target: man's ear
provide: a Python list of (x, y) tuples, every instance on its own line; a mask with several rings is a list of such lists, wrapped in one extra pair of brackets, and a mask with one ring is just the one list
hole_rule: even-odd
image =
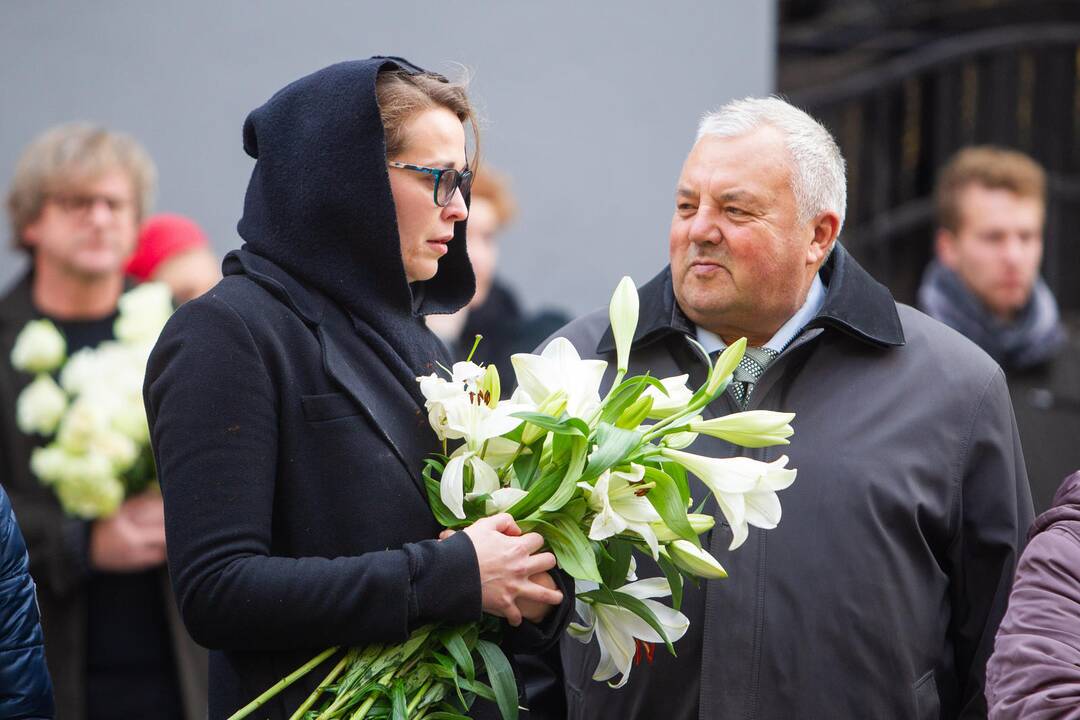
[(955, 269), (958, 261), (957, 243), (958, 239), (954, 233), (944, 228), (939, 228), (936, 233), (935, 240), (935, 250), (937, 258), (944, 266), (950, 269)]
[(814, 234), (807, 249), (807, 265), (819, 266), (824, 260), (836, 239), (840, 228), (840, 220), (837, 214), (830, 212), (824, 212), (818, 216), (813, 227)]
[(35, 247), (39, 243), (40, 235), (39, 229), (40, 221), (40, 217), (24, 227), (21, 232), (18, 244), (22, 247), (30, 249)]

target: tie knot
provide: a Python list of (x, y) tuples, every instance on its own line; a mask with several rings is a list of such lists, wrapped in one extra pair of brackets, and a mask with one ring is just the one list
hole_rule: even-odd
[(775, 350), (761, 347), (747, 347), (743, 357), (733, 373), (733, 380), (740, 382), (755, 383), (763, 373), (765, 369), (778, 354)]

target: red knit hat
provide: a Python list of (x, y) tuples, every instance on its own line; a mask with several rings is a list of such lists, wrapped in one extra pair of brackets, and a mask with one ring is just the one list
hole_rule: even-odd
[(162, 262), (180, 253), (197, 248), (208, 247), (209, 243), (204, 233), (195, 222), (183, 216), (174, 214), (159, 214), (150, 218), (143, 224), (138, 239), (137, 248), (128, 261), (125, 269), (127, 273), (141, 281), (147, 280)]

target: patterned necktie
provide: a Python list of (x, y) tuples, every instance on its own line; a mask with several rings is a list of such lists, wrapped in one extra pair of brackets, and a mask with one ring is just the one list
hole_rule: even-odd
[(729, 387), (739, 407), (744, 410), (747, 408), (750, 396), (754, 385), (761, 376), (766, 368), (779, 353), (769, 348), (753, 347), (747, 347), (743, 357), (733, 373), (733, 378)]

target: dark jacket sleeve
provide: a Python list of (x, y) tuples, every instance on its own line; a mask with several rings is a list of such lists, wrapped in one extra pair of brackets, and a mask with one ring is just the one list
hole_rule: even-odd
[(44, 644), (35, 592), (35, 585), (29, 573), (27, 550), (6, 494), (0, 487), (0, 718), (52, 718), (54, 713), (53, 689), (45, 660)]
[(995, 633), (1005, 612), (1014, 571), (1028, 530), (1033, 521), (1032, 502), (1014, 417), (1003, 373), (998, 369), (989, 380), (975, 403), (955, 491), (955, 526), (950, 550), (952, 610), (950, 635), (953, 640), (956, 672), (960, 682), (960, 718), (983, 718), (986, 713), (984, 682), (986, 664), (992, 651)]
[(999, 630), (994, 653), (988, 664), (986, 692), (990, 718), (1002, 720), (1016, 718), (1080, 718), (1080, 561), (1080, 539), (1066, 528), (1055, 527), (1037, 535), (1030, 543), (1021, 559), (1007, 612)]
[(461, 622), (479, 618), (480, 584), (470, 593), (447, 591), (460, 586), (459, 578), (476, 577), (476, 556), (468, 536), (461, 532), (446, 541), (424, 541), (389, 550), (336, 558), (279, 556), (273, 552), (272, 537), (278, 445), (278, 394), (256, 342), (241, 316), (220, 298), (207, 296), (182, 306), (167, 325), (152, 355), (144, 388), (155, 456), (164, 497), (169, 566), (181, 613), (194, 640), (212, 649), (275, 650), (404, 641), (415, 618)]

